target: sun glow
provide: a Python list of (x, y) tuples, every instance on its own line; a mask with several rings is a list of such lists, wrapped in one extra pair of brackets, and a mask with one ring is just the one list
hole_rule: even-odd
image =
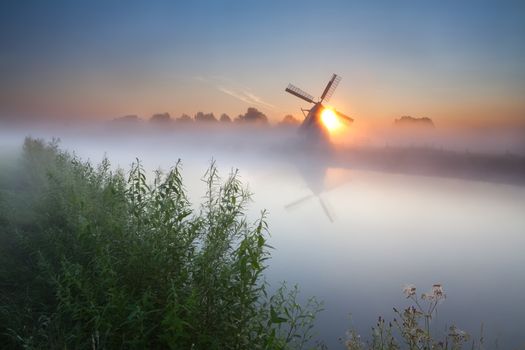
[(331, 132), (336, 130), (340, 128), (341, 124), (337, 116), (334, 111), (328, 108), (326, 108), (322, 111), (321, 115), (321, 119), (326, 128)]

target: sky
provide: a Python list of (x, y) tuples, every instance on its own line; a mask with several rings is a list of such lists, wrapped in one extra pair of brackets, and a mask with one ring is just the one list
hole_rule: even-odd
[(0, 120), (106, 120), (132, 113), (148, 119), (153, 113), (168, 112), (175, 118), (184, 113), (192, 115), (199, 111), (236, 116), (252, 106), (261, 110), (273, 121), (280, 120), (286, 114), (301, 115), (300, 109), (309, 105), (284, 91), (289, 82), (318, 97), (333, 72), (344, 77), (330, 102), (337, 109), (361, 122), (389, 122), (402, 115), (432, 118), (436, 124), (482, 124), (525, 125), (525, 1), (497, 1), (270, 1), (136, 1), (132, 0), (48, 1), (4, 0), (0, 3)]

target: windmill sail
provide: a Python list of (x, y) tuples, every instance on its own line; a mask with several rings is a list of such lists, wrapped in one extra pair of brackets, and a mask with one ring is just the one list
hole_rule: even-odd
[(321, 96), (321, 101), (329, 101), (333, 93), (337, 87), (341, 79), (341, 77), (335, 74), (333, 74), (332, 78), (331, 78)]
[(347, 123), (348, 124), (352, 123), (353, 121), (353, 119), (342, 113), (337, 111), (335, 111), (336, 114), (342, 121)]
[(305, 92), (299, 88), (291, 84), (289, 84), (285, 91), (302, 99), (310, 103), (315, 103), (313, 99), (315, 98), (311, 95)]

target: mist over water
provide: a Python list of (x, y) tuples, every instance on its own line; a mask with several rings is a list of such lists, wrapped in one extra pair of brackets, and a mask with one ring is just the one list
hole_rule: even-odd
[[(106, 123), (67, 126), (5, 125), (0, 128), (0, 146), (4, 154), (18, 151), (26, 135), (45, 139), (60, 138), (60, 146), (83, 158), (98, 162), (106, 155), (114, 166), (126, 169), (138, 157), (150, 173), (159, 168), (167, 170), (181, 158), (184, 179), (192, 201), (198, 204), (204, 193), (203, 174), (213, 158), (225, 179), (231, 169), (238, 168), (242, 179), (254, 194), (250, 214), (254, 221), (261, 209), (269, 210), (270, 243), (274, 248), (268, 274), (270, 282), (286, 281), (299, 284), (303, 296), (314, 295), (325, 301), (325, 310), (318, 318), (320, 336), (330, 348), (337, 348), (341, 337), (352, 323), (363, 333), (376, 322), (378, 314), (393, 319), (392, 306), (401, 308), (407, 304), (401, 292), (403, 285), (413, 283), (423, 292), (434, 283), (442, 283), (448, 296), (440, 308), (437, 323), (443, 326), (452, 322), (476, 336), (483, 322), (487, 341), (498, 339), (501, 349), (523, 344), (522, 328), (525, 311), (525, 277), (522, 270), (525, 260), (522, 250), (525, 245), (525, 188), (523, 184), (525, 145), (524, 130), (438, 130), (419, 132), (391, 129), (349, 133), (351, 141), (337, 148), (333, 157), (313, 153), (297, 142), (297, 131), (293, 128), (214, 127), (210, 126), (174, 127), (147, 124), (124, 126)], [(368, 165), (365, 153), (358, 159), (351, 154), (369, 148), (390, 156), (390, 149), (428, 149), (459, 153), (468, 164), (470, 154), (483, 154), (510, 159), (515, 173), (504, 181), (479, 181), (475, 173), (455, 177), (429, 173), (419, 176), (412, 171), (381, 171)], [(433, 155), (425, 159), (432, 170)]]

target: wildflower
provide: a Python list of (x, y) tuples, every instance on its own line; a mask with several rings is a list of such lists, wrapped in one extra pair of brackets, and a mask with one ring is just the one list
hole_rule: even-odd
[(358, 334), (354, 331), (347, 331), (347, 340), (345, 341), (345, 345), (348, 350), (359, 350), (363, 348), (363, 345), (360, 339), (360, 335)]
[(407, 318), (413, 317), (411, 318), (417, 317), (415, 318), (422, 316), (423, 314), (422, 312), (417, 309), (413, 306), (410, 306), (404, 310), (404, 316)]
[(432, 288), (432, 293), (434, 297), (436, 300), (445, 299), (446, 295), (445, 294), (443, 288), (441, 284), (434, 284)]
[(431, 292), (421, 294), (421, 299), (431, 302), (436, 302), (445, 299), (446, 295), (441, 284), (433, 284)]
[(457, 343), (462, 342), (466, 342), (470, 339), (470, 335), (466, 332), (460, 329), (455, 326), (452, 326), (448, 329), (450, 330), (449, 337), (451, 337), (453, 341)]
[(410, 284), (408, 285), (407, 285), (403, 288), (403, 292), (407, 298), (411, 298), (410, 297), (415, 295), (416, 293), (416, 287), (414, 285)]

